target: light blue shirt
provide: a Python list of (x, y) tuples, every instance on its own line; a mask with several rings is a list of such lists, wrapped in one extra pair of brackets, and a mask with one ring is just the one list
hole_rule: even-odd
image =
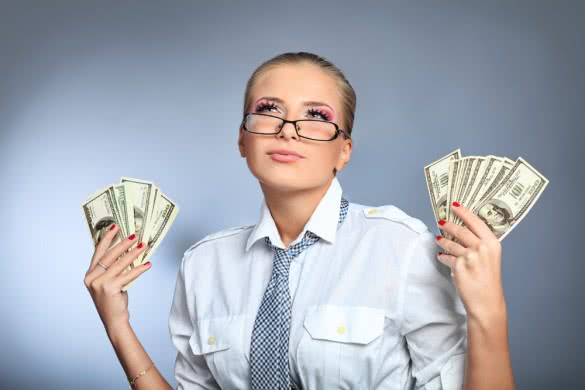
[[(290, 375), (305, 390), (332, 389), (404, 389), (447, 390), (462, 389), (467, 345), (467, 317), (447, 267), (436, 259), (438, 248), (433, 235), (424, 223), (392, 205), (372, 207), (350, 202), (347, 217), (337, 231), (342, 188), (336, 177), (300, 234), (290, 245), (299, 242), (308, 229), (322, 238), (292, 260), (289, 281), (292, 303), (292, 314), (289, 343)], [(285, 249), (264, 198), (257, 224), (229, 228), (206, 236), (185, 251), (178, 273), (168, 324), (171, 340), (177, 349), (175, 376), (179, 389), (249, 389), (250, 339), (257, 312), (271, 275), (273, 254), (262, 238), (267, 235), (275, 246)]]

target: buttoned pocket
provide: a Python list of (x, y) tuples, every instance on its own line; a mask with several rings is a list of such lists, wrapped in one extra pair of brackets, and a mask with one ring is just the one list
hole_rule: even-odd
[(384, 326), (385, 311), (382, 309), (364, 306), (352, 306), (324, 304), (308, 307), (303, 322), (305, 333), (302, 338), (297, 351), (297, 359), (301, 373), (307, 381), (317, 388), (351, 389), (370, 388), (376, 373), (380, 366), (380, 349)]
[(204, 357), (213, 376), (222, 388), (238, 388), (248, 381), (248, 370), (247, 359), (245, 355), (244, 330), (246, 315), (237, 315), (211, 318), (199, 320), (189, 340), (190, 347), (193, 353)]

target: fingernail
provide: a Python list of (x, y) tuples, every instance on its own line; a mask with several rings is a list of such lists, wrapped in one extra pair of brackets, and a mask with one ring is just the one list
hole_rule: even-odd
[(457, 202), (455, 201), (451, 204), (455, 207), (459, 207), (461, 205)]
[(113, 230), (116, 226), (116, 224), (112, 224), (112, 225), (109, 230)]
[(137, 237), (136, 236), (135, 234), (131, 234), (128, 238), (129, 240), (133, 240)]
[(150, 267), (151, 266), (151, 262), (149, 261), (145, 263), (144, 264), (145, 267)]
[(438, 221), (439, 225), (441, 225), (441, 226), (445, 224), (446, 222), (446, 221), (442, 219)]
[(138, 244), (137, 248), (139, 249), (143, 247), (144, 246), (142, 242)]
[(436, 238), (438, 240), (442, 239), (442, 236), (441, 235), (437, 235)]

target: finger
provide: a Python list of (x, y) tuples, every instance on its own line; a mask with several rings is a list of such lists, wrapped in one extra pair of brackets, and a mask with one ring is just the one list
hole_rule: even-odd
[(457, 224), (449, 221), (444, 220), (440, 220), (439, 222), (440, 229), (450, 234), (451, 238), (454, 238), (461, 242), (467, 248), (471, 247), (475, 247), (479, 244), (480, 240), (477, 236), (466, 227)]
[(143, 252), (147, 249), (148, 245), (144, 242), (140, 242), (136, 247), (131, 249), (128, 253), (124, 254), (121, 259), (112, 264), (107, 271), (111, 277), (115, 277), (119, 275), (132, 264), (137, 257)]
[(467, 250), (466, 248), (459, 244), (440, 235), (436, 235), (435, 239), (438, 245), (445, 250), (446, 253), (456, 256), (462, 256), (466, 254)]
[(460, 218), (463, 222), (475, 235), (481, 239), (492, 239), (496, 238), (496, 237), (491, 230), (483, 220), (476, 215), (469, 209), (463, 206), (456, 202), (451, 203), (451, 209), (455, 212), (456, 216)]
[(136, 238), (137, 238), (136, 234), (132, 234), (124, 239), (116, 245), (110, 248), (99, 261), (109, 267), (117, 261), (119, 257), (123, 255), (133, 245), (137, 242)]
[(437, 259), (442, 263), (447, 266), (451, 269), (451, 276), (456, 277), (458, 273), (460, 273), (461, 266), (463, 257), (450, 255), (440, 252), (437, 255)]
[(437, 257), (438, 260), (443, 264), (449, 267), (450, 269), (451, 265), (451, 257), (454, 257), (443, 252), (438, 252)]
[(148, 262), (142, 264), (131, 270), (123, 274), (118, 276), (115, 280), (117, 287), (121, 290), (123, 286), (127, 285), (129, 283), (137, 278), (146, 271), (152, 267), (150, 261), (146, 261)]
[[(93, 280), (109, 271), (109, 269), (113, 263), (132, 246), (136, 241), (136, 237), (134, 233), (108, 250), (101, 259), (98, 257), (89, 272), (87, 272), (86, 276), (89, 281)], [(98, 260), (108, 268), (107, 270), (97, 264)]]
[(104, 255), (111, 245), (117, 235), (121, 232), (118, 224), (112, 224), (96, 245), (94, 253), (91, 260), (90, 269), (93, 269), (99, 259)]

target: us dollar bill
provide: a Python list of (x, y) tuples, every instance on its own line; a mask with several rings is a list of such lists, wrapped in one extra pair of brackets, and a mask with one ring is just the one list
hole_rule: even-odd
[[(154, 205), (154, 201), (156, 186), (154, 182), (133, 178), (124, 176), (119, 180), (122, 184), (126, 185), (129, 190), (129, 197), (132, 207), (132, 211), (134, 218), (134, 223), (135, 233), (137, 237), (137, 242), (145, 242), (144, 238), (148, 236), (149, 220)], [(140, 265), (143, 259), (142, 255), (133, 261), (132, 268)]]
[[(454, 159), (449, 162), (449, 169), (447, 189), (447, 199), (446, 216), (445, 220), (450, 221), (452, 220), (452, 212), (450, 206), (454, 200), (455, 196), (455, 189), (458, 188), (458, 184), (460, 180), (460, 173), (463, 167), (465, 160), (461, 159)], [(447, 237), (449, 236), (447, 232), (441, 232)]]
[[(476, 175), (475, 169), (484, 158), (480, 156), (467, 156), (460, 159), (461, 163), (461, 169), (458, 170), (458, 175), (450, 199), (451, 202), (456, 201), (463, 204), (467, 190), (472, 184), (472, 180)], [(458, 224), (458, 219), (454, 213), (453, 214), (450, 209), (448, 221)]]
[[(123, 272), (127, 272), (144, 263), (145, 259), (151, 257), (166, 235), (177, 216), (179, 211), (178, 205), (162, 192), (155, 182), (123, 176), (119, 183), (100, 189), (88, 197), (81, 205), (95, 246), (113, 222), (118, 224), (120, 229), (110, 247), (116, 245), (123, 239), (132, 234), (136, 234), (136, 242), (146, 242), (148, 246)], [(122, 291), (126, 291), (136, 279), (122, 287)]]
[[(437, 221), (443, 219), (464, 226), (463, 222), (453, 213), (450, 206), (452, 202), (456, 201), (479, 216), (501, 241), (528, 212), (533, 206), (540, 195), (544, 190), (549, 181), (523, 158), (519, 158), (515, 161), (508, 158), (491, 155), (485, 156), (461, 156), (459, 148), (424, 167), (426, 183), (434, 215)], [(439, 228), (442, 235), (457, 242), (459, 241)], [(448, 178), (441, 181), (439, 177)], [(442, 202), (442, 196), (447, 200)]]
[[(111, 185), (96, 192), (85, 201), (81, 205), (92, 240), (95, 247), (101, 240), (103, 236), (114, 223), (122, 227), (121, 218), (117, 209), (117, 202)], [(117, 244), (126, 237), (124, 230), (120, 229), (110, 245), (113, 246)], [(130, 265), (127, 270), (131, 269)]]
[(121, 184), (117, 184), (110, 187), (112, 190), (113, 194), (120, 217), (120, 226), (123, 230), (125, 238), (135, 233), (134, 213), (129, 211), (133, 209), (133, 205), (132, 201), (129, 197), (131, 196), (129, 187), (123, 183)]
[(179, 211), (179, 206), (167, 196), (161, 192), (157, 191), (152, 215), (150, 217), (150, 226), (148, 230), (148, 236), (145, 237), (145, 241), (148, 245), (147, 249), (144, 253), (143, 259), (152, 255), (159, 245), (167, 233), (170, 227), (174, 221)]
[(542, 175), (542, 174), (520, 156), (508, 173), (494, 189), (484, 197), (484, 199), (476, 205), (472, 211), (481, 218), (498, 238), (499, 242), (503, 240), (527, 214), (534, 205), (545, 189), (550, 181)]
[(448, 194), (449, 172), (450, 162), (453, 160), (459, 160), (461, 157), (461, 149), (458, 148), (445, 156), (438, 159), (424, 167), (424, 173), (428, 191), (434, 216), (436, 221), (447, 218), (448, 204)]

